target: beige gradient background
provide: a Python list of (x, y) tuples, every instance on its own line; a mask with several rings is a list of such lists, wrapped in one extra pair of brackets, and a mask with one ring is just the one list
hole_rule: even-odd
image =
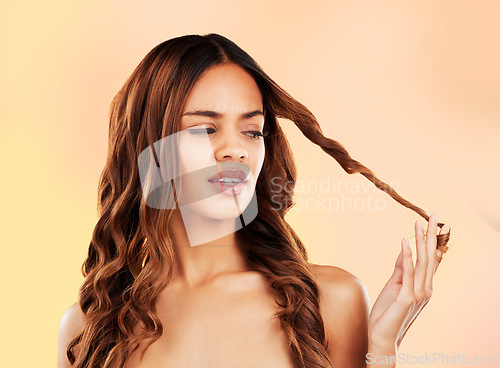
[[(58, 325), (66, 308), (75, 301), (82, 278), (80, 271), (96, 220), (97, 179), (104, 165), (107, 147), (108, 109), (111, 99), (145, 54), (161, 41), (185, 34), (221, 33), (250, 53), (276, 82), (309, 108), (318, 119), (326, 135), (341, 142), (351, 154), (407, 199), (452, 226), (450, 249), (436, 276), (434, 295), (404, 339), (399, 352), (410, 355), (442, 353), (449, 356), (500, 355), (500, 267), (500, 200), (499, 189), (500, 127), (500, 1), (309, 1), (241, 1), (177, 1), (2, 2), (0, 9), (0, 147), (2, 206), (2, 236), (1, 367), (55, 367)], [(375, 188), (361, 175), (347, 175), (334, 160), (307, 140), (290, 121), (280, 121), (292, 145), (302, 183), (330, 182), (332, 186), (321, 192), (298, 191), (296, 206), (287, 217), (306, 245), (313, 263), (334, 265), (346, 269), (361, 279), (369, 290), (371, 306), (392, 272), (403, 236), (412, 236), (414, 220), (426, 221)], [(321, 207), (321, 201), (332, 201), (332, 211)], [(452, 366), (437, 362), (433, 367)]]

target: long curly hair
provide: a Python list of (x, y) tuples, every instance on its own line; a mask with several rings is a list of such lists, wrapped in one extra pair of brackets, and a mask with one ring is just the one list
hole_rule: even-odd
[[(144, 351), (162, 335), (163, 329), (155, 305), (158, 296), (170, 281), (174, 259), (174, 248), (167, 228), (173, 210), (152, 208), (145, 203), (139, 176), (138, 155), (155, 142), (179, 131), (181, 115), (188, 95), (198, 78), (210, 67), (225, 63), (233, 63), (242, 67), (254, 78), (262, 95), (266, 129), (264, 162), (254, 190), (258, 200), (258, 213), (255, 219), (236, 232), (249, 268), (263, 273), (274, 290), (278, 311), (275, 315), (287, 336), (292, 357), (297, 367), (333, 367), (327, 353), (328, 343), (319, 307), (319, 289), (308, 263), (308, 256), (304, 245), (284, 217), (293, 204), (293, 190), (296, 179), (296, 170), (290, 146), (276, 118), (291, 120), (306, 137), (335, 159), (348, 174), (360, 173), (402, 205), (416, 212), (428, 221), (426, 212), (399, 196), (394, 189), (377, 178), (373, 172), (351, 157), (342, 144), (325, 136), (313, 114), (274, 82), (248, 54), (227, 38), (214, 33), (203, 35), (187, 35), (168, 40), (156, 46), (147, 54), (112, 100), (109, 116), (109, 135), (107, 160), (99, 180), (98, 195), (98, 210), (99, 218), (92, 234), (87, 257), (82, 266), (84, 281), (79, 292), (79, 304), (84, 314), (85, 324), (83, 331), (70, 342), (66, 353), (72, 366), (79, 368), (108, 367), (116, 361), (121, 368), (143, 341), (149, 340)], [(438, 235), (438, 248), (445, 252), (450, 233)], [(286, 186), (287, 190), (276, 192), (272, 185)], [(140, 333), (133, 333), (137, 323), (143, 327)]]

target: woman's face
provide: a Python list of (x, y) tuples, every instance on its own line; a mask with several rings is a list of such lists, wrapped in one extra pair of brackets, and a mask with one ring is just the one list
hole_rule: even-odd
[(255, 185), (263, 163), (265, 151), (264, 139), (261, 135), (263, 131), (264, 123), (263, 109), (261, 93), (254, 79), (242, 68), (234, 64), (224, 64), (215, 66), (205, 71), (195, 84), (186, 102), (181, 121), (180, 131), (178, 136), (182, 181), (182, 187), (177, 199), (183, 210), (188, 210), (202, 216), (221, 220), (237, 218), (249, 204), (255, 190)]

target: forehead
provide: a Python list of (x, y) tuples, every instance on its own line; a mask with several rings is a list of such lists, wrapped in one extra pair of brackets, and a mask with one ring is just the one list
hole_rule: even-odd
[(253, 77), (240, 66), (233, 64), (217, 65), (206, 70), (197, 81), (193, 87), (187, 99), (183, 112), (194, 110), (212, 110), (219, 111), (226, 115), (234, 115), (253, 110), (262, 109), (262, 97), (259, 89)]

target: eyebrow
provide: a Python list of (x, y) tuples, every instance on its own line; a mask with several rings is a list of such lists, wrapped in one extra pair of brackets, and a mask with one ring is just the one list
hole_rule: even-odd
[[(202, 116), (206, 117), (219, 118), (223, 116), (223, 114), (222, 113), (211, 110), (194, 110), (196, 111), (187, 112), (182, 115), (185, 116)], [(250, 112), (244, 113), (241, 116), (242, 118), (247, 119), (251, 118), (255, 116), (262, 116), (264, 115), (262, 111), (260, 110), (255, 110)]]

